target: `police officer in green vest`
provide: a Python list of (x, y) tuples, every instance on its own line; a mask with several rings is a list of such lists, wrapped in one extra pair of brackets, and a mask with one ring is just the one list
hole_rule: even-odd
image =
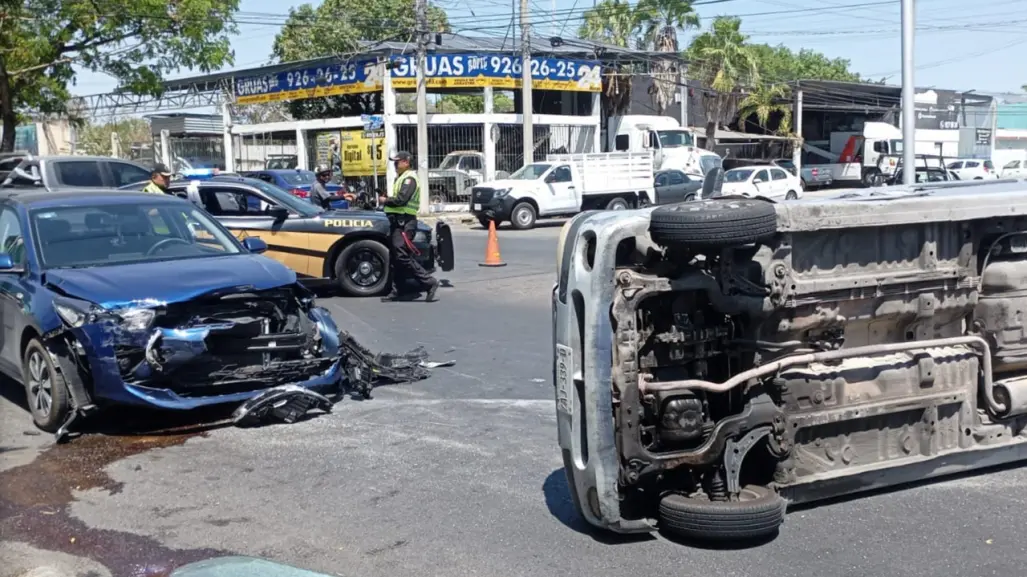
[(426, 302), (434, 302), (439, 283), (420, 264), (416, 258), (419, 254), (412, 241), (417, 231), (417, 215), (420, 203), (421, 186), (415, 171), (411, 169), (411, 156), (409, 152), (400, 151), (391, 160), (395, 163), (397, 177), (390, 195), (378, 198), (390, 222), (391, 252), (391, 260), (393, 275), (393, 289), (387, 297), (383, 297), (383, 301), (401, 300), (410, 294), (406, 286), (406, 280), (416, 280), (426, 292)]
[(167, 194), (168, 188), (172, 175), (171, 171), (164, 164), (157, 164), (151, 172), (151, 180), (142, 190), (142, 192), (156, 194)]

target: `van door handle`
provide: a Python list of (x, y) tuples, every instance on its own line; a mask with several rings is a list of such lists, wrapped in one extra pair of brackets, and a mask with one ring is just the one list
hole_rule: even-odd
[(569, 189), (573, 189), (571, 190), (575, 189), (575, 186), (572, 185), (567, 187)]

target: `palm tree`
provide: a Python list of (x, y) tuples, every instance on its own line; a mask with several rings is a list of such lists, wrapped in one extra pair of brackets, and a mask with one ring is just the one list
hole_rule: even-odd
[(754, 52), (746, 43), (747, 37), (740, 32), (741, 19), (733, 17), (717, 17), (707, 31), (694, 38), (687, 51), (691, 69), (698, 72), (698, 76), (708, 89), (704, 92), (707, 116), (706, 136), (708, 148), (713, 149), (717, 126), (732, 118), (738, 101), (737, 88), (742, 84), (758, 85), (757, 59)]
[(755, 115), (759, 126), (765, 128), (772, 114), (781, 113), (781, 119), (777, 132), (781, 134), (787, 134), (791, 132), (792, 111), (790, 103), (791, 90), (785, 85), (760, 85), (748, 94), (741, 102), (738, 107), (738, 118), (743, 121), (750, 116)]
[[(634, 8), (625, 1), (617, 0), (603, 0), (592, 9), (585, 12), (583, 22), (577, 35), (582, 38), (626, 48), (636, 43), (641, 29), (638, 14)], [(631, 99), (631, 78), (628, 69), (624, 66), (617, 66), (603, 77), (603, 104), (607, 115), (621, 114), (628, 109)]]
[[(691, 0), (640, 0), (635, 11), (642, 30), (642, 42), (646, 49), (675, 54), (679, 52), (678, 31), (690, 28), (698, 28), (700, 24), (699, 15), (693, 10)], [(683, 80), (679, 73), (679, 66), (676, 60), (657, 59), (652, 65), (654, 82), (653, 86), (658, 110), (661, 115), (671, 102), (678, 83)]]

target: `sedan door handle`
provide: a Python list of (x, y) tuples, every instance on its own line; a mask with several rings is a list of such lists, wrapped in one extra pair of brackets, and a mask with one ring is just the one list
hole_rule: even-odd
[(575, 189), (575, 186), (571, 185), (573, 186), (569, 186), (566, 188), (571, 189)]

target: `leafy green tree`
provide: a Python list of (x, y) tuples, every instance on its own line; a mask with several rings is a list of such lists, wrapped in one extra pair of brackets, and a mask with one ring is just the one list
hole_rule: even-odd
[[(690, 0), (640, 0), (635, 7), (622, 0), (603, 0), (592, 9), (585, 12), (583, 22), (579, 30), (580, 37), (615, 45), (675, 54), (679, 52), (678, 31), (699, 27), (699, 16), (694, 10)], [(604, 77), (603, 105), (608, 114), (620, 114), (626, 111), (631, 102), (631, 77), (633, 72), (639, 72), (638, 67), (633, 65), (620, 65)], [(679, 81), (679, 64), (676, 59), (658, 59), (651, 63), (657, 107), (661, 114), (670, 103)]]
[(185, 69), (210, 72), (234, 61), (228, 38), (237, 30), (233, 20), (240, 0), (27, 0), (5, 0), (0, 6), (0, 114), (3, 130), (0, 152), (12, 150), (19, 115), (29, 113), (66, 113), (70, 95), (68, 88), (75, 81), (77, 68), (106, 74), (118, 80), (120, 89), (134, 94), (155, 96), (161, 94), (163, 75)]
[(710, 28), (693, 39), (686, 52), (692, 74), (712, 90), (704, 93), (707, 116), (706, 135), (708, 148), (713, 149), (718, 125), (730, 121), (734, 116), (740, 95), (739, 88), (743, 86), (759, 85), (758, 55), (747, 42), (747, 36), (740, 32), (741, 19), (733, 17), (717, 17), (711, 24)]
[[(579, 37), (622, 47), (638, 47), (642, 26), (638, 11), (624, 0), (602, 0), (594, 7), (583, 14), (583, 22), (578, 31)], [(605, 74), (602, 80), (603, 87), (602, 106), (607, 115), (622, 114), (628, 109), (631, 101), (631, 73), (634, 67), (630, 65), (618, 65)]]
[[(484, 113), (484, 96), (469, 94), (443, 95), (435, 106), (435, 112), (444, 113), (455, 113), (478, 114)], [(514, 111), (514, 100), (508, 95), (497, 91), (493, 96), (493, 109), (495, 113), (510, 113)]]
[(77, 128), (77, 149), (91, 155), (108, 156), (113, 155), (111, 133), (116, 134), (121, 147), (122, 156), (127, 154), (132, 144), (152, 144), (153, 140), (149, 122), (141, 118), (126, 118), (101, 124), (83, 123)]
[(753, 89), (743, 98), (738, 107), (739, 123), (745, 131), (745, 119), (755, 116), (760, 127), (767, 128), (772, 115), (776, 114), (780, 115), (777, 132), (781, 134), (789, 134), (791, 130), (792, 110), (790, 97), (792, 91), (784, 84), (761, 84)]
[[(415, 0), (326, 0), (317, 7), (307, 3), (291, 10), (285, 25), (276, 36), (272, 48), (272, 56), (275, 62), (290, 62), (325, 57), (345, 58), (358, 55), (362, 47), (360, 41), (412, 40), (415, 27)], [(328, 118), (381, 112), (381, 94), (337, 96), (293, 101), (286, 106), (294, 119)], [(449, 26), (445, 10), (429, 4), (428, 17), (431, 30), (448, 32)]]
[(832, 59), (817, 51), (808, 49), (802, 49), (795, 53), (784, 45), (772, 46), (764, 44), (755, 44), (750, 47), (757, 59), (761, 80), (773, 84), (787, 83), (798, 80), (822, 80), (858, 82), (862, 80), (859, 74), (849, 70), (850, 61), (840, 58)]
[[(688, 0), (639, 0), (636, 10), (642, 30), (642, 43), (645, 48), (658, 52), (674, 54), (679, 53), (678, 31), (700, 27), (699, 17)], [(651, 65), (654, 82), (653, 86), (658, 111), (661, 115), (671, 103), (681, 78), (679, 74), (679, 60), (675, 59), (657, 59)]]

